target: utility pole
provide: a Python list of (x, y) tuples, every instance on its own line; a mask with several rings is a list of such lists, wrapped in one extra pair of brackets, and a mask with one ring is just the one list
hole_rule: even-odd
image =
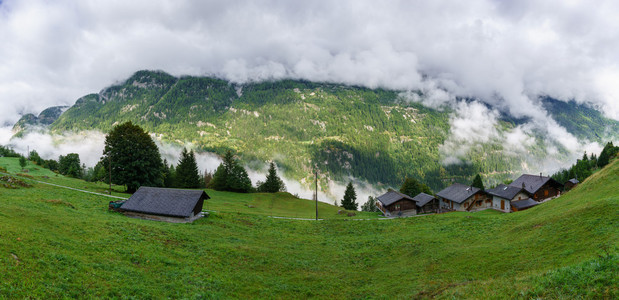
[(318, 193), (317, 189), (318, 173), (318, 169), (316, 169), (315, 172), (315, 198), (316, 216), (316, 220), (318, 220)]
[(108, 156), (108, 161), (109, 177), (109, 195), (111, 195), (112, 182), (111, 171), (111, 157), (109, 153)]

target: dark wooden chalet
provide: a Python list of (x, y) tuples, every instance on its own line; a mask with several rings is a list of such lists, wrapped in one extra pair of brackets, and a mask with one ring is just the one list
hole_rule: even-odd
[(491, 207), (492, 202), (492, 198), (487, 195), (483, 190), (472, 186), (456, 183), (436, 193), (436, 195), (440, 201), (441, 209), (445, 209), (459, 211), (468, 211), (481, 209)]
[(539, 204), (540, 203), (530, 198), (527, 198), (527, 199), (515, 201), (511, 202), (511, 208), (514, 212), (528, 209)]
[(568, 191), (572, 189), (579, 184), (579, 181), (576, 179), (575, 178), (568, 180), (564, 185), (565, 192), (566, 191)]
[(539, 176), (526, 174), (522, 175), (511, 183), (510, 186), (522, 188), (532, 195), (531, 198), (534, 200), (539, 202), (551, 198), (559, 196), (563, 187), (563, 185), (550, 177), (542, 176), (541, 172)]
[(439, 200), (435, 197), (431, 195), (425, 194), (427, 193), (421, 193), (412, 198), (416, 203), (417, 209), (417, 213), (434, 213), (439, 211)]
[(413, 215), (417, 213), (417, 205), (414, 199), (407, 195), (393, 190), (391, 190), (386, 193), (382, 195), (377, 197), (378, 203), (377, 201), (378, 207), (385, 216), (398, 216)]
[(120, 210), (127, 216), (152, 220), (180, 223), (192, 222), (202, 216), (203, 201), (210, 198), (203, 190), (189, 190), (148, 187), (143, 186), (138, 189), (125, 203), (120, 206)]

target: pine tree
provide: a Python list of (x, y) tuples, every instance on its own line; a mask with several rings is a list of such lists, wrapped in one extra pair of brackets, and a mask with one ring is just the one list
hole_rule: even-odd
[(223, 159), (223, 162), (219, 165), (214, 174), (209, 187), (219, 191), (250, 192), (252, 189), (251, 182), (246, 171), (235, 159), (231, 151), (227, 151), (227, 152)]
[(258, 192), (274, 193), (276, 192), (285, 191), (285, 186), (283, 182), (277, 175), (275, 166), (274, 162), (271, 162), (265, 182), (258, 186)]
[(341, 205), (344, 209), (349, 210), (357, 210), (358, 205), (356, 202), (356, 193), (351, 181), (347, 185), (343, 199), (341, 201)]
[(605, 146), (600, 154), (600, 155), (597, 161), (597, 165), (601, 168), (602, 168), (608, 164), (610, 160), (617, 152), (619, 148), (619, 147), (614, 147), (613, 143), (609, 141)]
[(484, 190), (484, 187), (480, 174), (477, 174), (474, 179), (472, 183), (472, 186), (475, 187), (480, 188), (478, 189)]
[(188, 152), (185, 147), (181, 153), (178, 165), (177, 164), (175, 178), (176, 176), (176, 186), (182, 188), (199, 188), (201, 183), (197, 165), (195, 158), (193, 150)]

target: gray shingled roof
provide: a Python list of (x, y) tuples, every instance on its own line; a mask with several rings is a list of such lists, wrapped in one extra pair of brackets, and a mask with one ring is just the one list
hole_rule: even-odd
[(577, 179), (573, 178), (567, 181), (573, 184), (578, 184), (579, 182)]
[(421, 207), (433, 200), (436, 199), (434, 196), (426, 194), (427, 193), (419, 193), (419, 194), (412, 198), (415, 202), (416, 201), (417, 206)]
[(525, 190), (530, 193), (533, 194), (538, 191), (541, 187), (549, 181), (557, 185), (562, 186), (562, 185), (553, 179), (549, 177), (536, 175), (524, 174), (518, 178), (511, 183), (510, 182), (510, 186), (521, 188), (524, 182), (525, 186)]
[(142, 213), (176, 217), (190, 217), (198, 204), (200, 212), (202, 208), (203, 200), (211, 199), (203, 190), (192, 190), (172, 189), (141, 186), (120, 208), (123, 210)]
[(529, 198), (524, 200), (513, 201), (512, 200), (511, 205), (519, 210), (532, 207), (538, 205), (539, 203)]
[(377, 200), (379, 200), (383, 206), (387, 206), (392, 204), (400, 200), (405, 199), (413, 201), (415, 201), (414, 199), (405, 194), (395, 191), (391, 190), (386, 193), (382, 195), (377, 197)]
[(467, 199), (473, 195), (480, 191), (480, 188), (472, 187), (468, 185), (464, 185), (459, 183), (456, 183), (440, 191), (436, 195), (445, 199), (458, 203), (463, 203)]
[(499, 184), (496, 188), (486, 190), (486, 192), (492, 195), (500, 197), (504, 199), (512, 200), (518, 193), (522, 191), (522, 187), (508, 186), (503, 184)]

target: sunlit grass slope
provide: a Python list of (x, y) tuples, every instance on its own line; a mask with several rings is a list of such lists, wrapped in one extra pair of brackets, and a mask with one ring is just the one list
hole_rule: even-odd
[[(0, 297), (21, 298), (28, 296), (43, 298), (75, 297), (200, 298), (407, 298), (416, 297), (473, 298), (506, 297), (536, 298), (617, 297), (617, 262), (619, 202), (619, 160), (615, 160), (611, 165), (590, 177), (577, 188), (559, 198), (522, 212), (502, 214), (487, 211), (478, 213), (452, 213), (403, 219), (358, 221), (335, 219), (316, 222), (267, 218), (268, 208), (250, 208), (242, 204), (229, 204), (235, 200), (233, 195), (211, 208), (216, 212), (191, 224), (173, 224), (133, 219), (106, 210), (108, 198), (39, 184), (31, 188), (0, 189), (0, 270)], [(241, 213), (223, 212), (224, 202), (231, 207), (246, 207)], [(213, 199), (225, 196), (212, 192)]]

